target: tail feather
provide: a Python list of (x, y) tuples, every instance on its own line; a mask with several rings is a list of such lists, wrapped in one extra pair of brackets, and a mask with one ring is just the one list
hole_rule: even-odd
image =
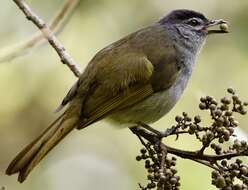
[(18, 172), (23, 166), (27, 164), (30, 159), (36, 154), (40, 147), (42, 142), (43, 142), (51, 136), (57, 128), (58, 127), (57, 122), (62, 118), (63, 114), (53, 122), (45, 131), (32, 142), (21, 151), (13, 160), (9, 165), (6, 171), (6, 174), (10, 175)]
[(20, 152), (14, 159), (10, 164), (7, 169), (6, 172), (7, 175), (11, 175), (15, 173), (19, 173), (18, 180), (19, 182), (23, 182), (34, 167), (46, 156), (48, 152), (60, 142), (68, 133), (74, 129), (76, 124), (77, 124), (77, 117), (67, 118), (64, 117), (65, 113), (64, 113), (47, 128), (40, 136)]

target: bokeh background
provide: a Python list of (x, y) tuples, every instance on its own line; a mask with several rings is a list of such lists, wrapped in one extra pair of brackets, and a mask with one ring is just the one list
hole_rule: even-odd
[[(49, 45), (45, 44), (41, 47), (35, 49), (29, 54), (8, 62), (0, 64), (0, 189), (2, 185), (11, 190), (24, 190), (28, 189), (37, 190), (63, 190), (72, 189), (76, 190), (89, 189), (114, 190), (129, 190), (138, 189), (138, 182), (145, 183), (146, 174), (142, 164), (138, 164), (135, 159), (140, 147), (138, 140), (128, 129), (119, 130), (113, 127), (108, 123), (102, 121), (82, 131), (74, 131), (58, 146), (40, 164), (31, 174), (27, 181), (20, 185), (16, 180), (16, 176), (5, 176), (4, 172), (11, 159), (28, 143), (38, 135), (56, 116), (53, 112), (54, 108), (58, 105), (67, 91), (76, 79), (66, 66), (63, 66), (55, 52)], [(198, 99), (203, 95), (209, 94), (219, 98), (226, 94), (225, 89), (230, 86), (235, 87), (242, 98), (248, 98), (248, 92), (247, 86), (248, 78), (248, 1), (242, 0), (183, 0), (176, 0), (171, 1), (165, 0), (82, 0), (81, 4), (62, 32), (58, 36), (68, 51), (83, 68), (97, 51), (114, 41), (144, 26), (148, 25), (173, 9), (186, 8), (197, 10), (203, 12), (210, 18), (222, 18), (228, 20), (231, 24), (231, 34), (211, 36), (201, 54), (189, 84), (181, 100), (169, 114), (153, 125), (159, 129), (163, 129), (175, 123), (173, 117), (185, 110), (191, 115), (198, 113)], [(33, 24), (27, 21), (24, 16), (12, 1), (3, 0), (0, 7), (0, 51), (6, 47), (26, 39), (37, 30)], [(210, 183), (212, 170), (186, 160), (178, 160), (178, 167), (181, 178), (182, 190), (194, 189), (209, 190), (215, 189)], [(36, 0), (28, 1), (36, 12), (43, 18), (48, 21), (63, 2), (62, 0), (46, 0), (40, 1)], [(175, 144), (174, 139), (167, 142), (181, 148), (192, 149), (199, 147), (191, 138), (187, 138)], [(242, 138), (247, 139), (244, 132), (248, 130), (247, 117), (239, 118), (243, 133)]]

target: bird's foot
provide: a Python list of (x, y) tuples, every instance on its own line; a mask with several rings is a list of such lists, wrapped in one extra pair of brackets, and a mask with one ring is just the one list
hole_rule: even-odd
[(139, 127), (141, 127), (154, 134), (159, 138), (162, 138), (167, 137), (171, 135), (174, 135), (177, 129), (178, 128), (174, 127), (168, 129), (164, 131), (161, 131), (157, 130), (146, 124), (141, 122), (140, 122), (138, 123), (137, 123)]
[(164, 135), (162, 131), (157, 130), (146, 124), (141, 122), (137, 123), (139, 127), (141, 127), (154, 134), (159, 138), (163, 138)]
[(163, 137), (167, 137), (171, 135), (174, 135), (177, 130), (177, 128), (176, 127), (172, 127), (167, 129), (163, 132), (162, 133)]

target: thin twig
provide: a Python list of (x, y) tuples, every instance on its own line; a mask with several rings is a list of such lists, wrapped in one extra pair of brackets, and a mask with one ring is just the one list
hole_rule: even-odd
[[(38, 46), (39, 46), (43, 45), (46, 41), (43, 35), (40, 31), (38, 31), (29, 38), (14, 45), (11, 45), (0, 50), (0, 63), (12, 61), (12, 60), (28, 53), (33, 49)], [(63, 28), (67, 22), (71, 17), (71, 16), (74, 12), (74, 11), (79, 4), (80, 0), (66, 0), (64, 3), (54, 16), (49, 23), (49, 26), (52, 31), (56, 34), (58, 34)]]
[(199, 154), (199, 151), (187, 151), (170, 147), (166, 145), (165, 145), (167, 149), (168, 153), (170, 153), (178, 156), (183, 158), (187, 158), (189, 159), (194, 158), (209, 161), (213, 162), (216, 161), (226, 159), (230, 159), (235, 157), (244, 156), (248, 156), (248, 153), (244, 151), (245, 152), (235, 153), (230, 153), (219, 155), (213, 155), (203, 154)]
[(63, 46), (60, 42), (54, 35), (50, 28), (47, 25), (39, 16), (35, 14), (24, 0), (13, 0), (16, 4), (23, 12), (26, 16), (28, 20), (32, 21), (41, 31), (43, 35), (48, 41), (50, 44), (56, 51), (60, 58), (62, 63), (66, 64), (74, 74), (75, 76), (79, 77), (81, 73), (81, 70), (79, 66), (67, 52)]
[(192, 160), (194, 161), (209, 167), (215, 170), (222, 172), (222, 170), (220, 168), (216, 167), (215, 166), (210, 164), (209, 162), (201, 160), (195, 159)]

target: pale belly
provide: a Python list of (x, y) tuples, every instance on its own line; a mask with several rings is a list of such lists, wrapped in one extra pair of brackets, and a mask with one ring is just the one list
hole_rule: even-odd
[(147, 98), (136, 104), (132, 106), (118, 112), (110, 116), (109, 118), (115, 122), (129, 124), (133, 124), (138, 122), (142, 122), (147, 123), (147, 124), (152, 123), (158, 120), (171, 110), (177, 102), (181, 96), (187, 84), (188, 79), (189, 75), (182, 74), (177, 80), (174, 85), (172, 85), (169, 89), (155, 93)]

